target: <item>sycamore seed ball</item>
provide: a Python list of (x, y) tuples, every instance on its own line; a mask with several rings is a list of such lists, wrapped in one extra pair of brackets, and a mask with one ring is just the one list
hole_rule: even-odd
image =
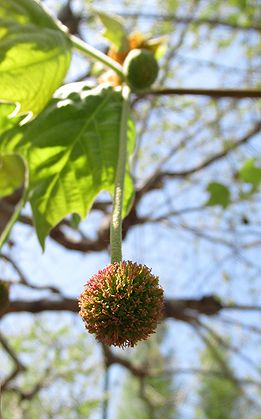
[(134, 49), (129, 52), (126, 58), (123, 65), (124, 74), (125, 74), (127, 82), (133, 90), (144, 90), (148, 88), (153, 84), (156, 79), (158, 75), (159, 70), (158, 63), (152, 52), (148, 50), (144, 49)]
[(88, 331), (95, 334), (97, 340), (105, 344), (122, 347), (133, 346), (140, 340), (147, 339), (156, 329), (158, 323), (161, 319), (163, 306), (163, 291), (159, 284), (159, 278), (151, 273), (151, 271), (147, 266), (128, 261), (122, 261), (124, 262), (111, 264), (91, 277), (89, 281), (87, 282), (79, 300), (80, 314)]

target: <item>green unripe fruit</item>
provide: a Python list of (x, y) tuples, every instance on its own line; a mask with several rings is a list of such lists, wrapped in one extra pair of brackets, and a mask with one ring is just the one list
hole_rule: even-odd
[(9, 304), (9, 285), (6, 281), (0, 280), (0, 316), (7, 308)]
[(144, 49), (134, 49), (130, 51), (125, 60), (123, 66), (124, 73), (126, 77), (126, 81), (133, 90), (144, 90), (150, 87), (156, 79), (158, 75), (159, 70), (158, 63), (152, 52), (148, 50)]

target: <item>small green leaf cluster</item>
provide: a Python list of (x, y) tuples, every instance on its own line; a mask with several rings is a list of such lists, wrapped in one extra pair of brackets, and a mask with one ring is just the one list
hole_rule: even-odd
[(87, 283), (79, 301), (80, 309), (80, 314), (89, 332), (95, 334), (98, 341), (108, 345), (112, 345), (122, 347), (134, 346), (138, 341), (148, 338), (156, 329), (157, 325), (161, 318), (163, 305), (163, 290), (159, 285), (159, 281), (158, 277), (153, 275), (147, 266), (127, 261), (122, 261), (124, 262), (111, 264), (91, 277)]
[(249, 183), (252, 187), (253, 192), (256, 191), (261, 183), (261, 166), (258, 166), (258, 165), (255, 159), (251, 158), (251, 159), (246, 160), (239, 172), (239, 178), (244, 182)]
[[(242, 191), (238, 194), (241, 200), (247, 199), (253, 194), (257, 192), (260, 186), (261, 182), (261, 168), (255, 159), (247, 159), (244, 163), (238, 172), (235, 177), (238, 182), (241, 188), (243, 183), (249, 184), (250, 188), (251, 189), (247, 192)], [(219, 205), (225, 209), (231, 204), (231, 194), (230, 190), (227, 186), (222, 183), (216, 182), (210, 182), (207, 187), (207, 192), (209, 192), (209, 198), (205, 205), (208, 206), (215, 206)]]
[(219, 205), (223, 207), (224, 209), (229, 205), (230, 201), (230, 192), (228, 188), (224, 185), (220, 183), (216, 182), (210, 182), (207, 188), (208, 193), (209, 192), (210, 196), (206, 204), (208, 206), (212, 206)]

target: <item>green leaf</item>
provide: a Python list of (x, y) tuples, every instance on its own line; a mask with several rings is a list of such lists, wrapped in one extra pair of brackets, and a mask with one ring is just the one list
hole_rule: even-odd
[(220, 183), (214, 182), (208, 184), (207, 190), (210, 194), (210, 196), (207, 202), (206, 201), (206, 206), (212, 206), (219, 205), (225, 208), (229, 205), (230, 201), (230, 192), (228, 188), (224, 185)]
[(166, 54), (167, 50), (167, 45), (169, 40), (168, 36), (164, 35), (156, 38), (152, 38), (146, 41), (146, 48), (147, 48), (151, 51), (152, 51), (156, 59), (159, 60)]
[[(108, 191), (112, 195), (114, 191), (115, 176), (119, 149), (120, 125), (122, 102), (121, 92), (108, 88), (99, 87), (91, 90), (82, 83), (73, 84), (75, 92), (69, 87), (59, 89), (57, 96), (37, 118), (22, 127), (11, 129), (0, 137), (0, 146), (3, 150), (14, 149), (23, 154), (28, 161), (30, 183), (29, 187), (31, 204), (36, 228), (40, 243), (44, 247), (45, 238), (49, 231), (66, 216), (71, 213), (78, 213), (83, 219), (87, 215), (97, 194), (104, 190)], [(124, 190), (124, 215), (126, 215), (131, 206), (133, 195), (133, 183), (129, 171), (129, 165), (127, 165)], [(133, 122), (129, 120), (128, 138), (129, 142), (128, 155), (133, 152), (135, 137)]]
[(39, 113), (44, 107), (51, 97), (53, 93), (62, 82), (67, 72), (70, 61), (70, 42), (66, 35), (52, 18), (36, 0), (0, 0), (0, 100), (19, 103), (19, 114), (30, 112), (34, 114)]
[(25, 168), (24, 163), (21, 157), (17, 155), (14, 154), (10, 155), (0, 155), (0, 197), (7, 196), (9, 195), (19, 188), (24, 184), (25, 174)]
[(119, 52), (124, 52), (128, 50), (128, 35), (120, 18), (118, 17), (112, 16), (100, 11), (96, 11), (96, 13), (100, 19), (105, 28), (103, 32), (103, 36), (111, 42), (117, 50)]
[(239, 174), (239, 178), (244, 182), (252, 184), (253, 188), (254, 189), (258, 189), (257, 188), (261, 182), (261, 167), (257, 167), (255, 159), (248, 159), (244, 164), (242, 168), (240, 169)]
[(21, 117), (11, 117), (11, 115), (14, 111), (16, 107), (15, 106), (14, 104), (8, 103), (0, 103), (0, 135), (4, 132), (13, 127), (19, 123), (21, 119)]

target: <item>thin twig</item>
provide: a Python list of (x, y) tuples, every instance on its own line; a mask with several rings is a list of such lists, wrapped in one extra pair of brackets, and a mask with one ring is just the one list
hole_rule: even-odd
[[(19, 279), (19, 280), (16, 284), (18, 284), (23, 285), (32, 289), (41, 290), (48, 290), (56, 294), (62, 295), (59, 289), (55, 287), (51, 286), (41, 286), (35, 285), (29, 282), (24, 274), (15, 261), (9, 256), (5, 254), (1, 253), (0, 258), (1, 258), (10, 264), (18, 275)], [(14, 281), (13, 283), (14, 285), (16, 283)]]
[(245, 31), (261, 31), (261, 26), (257, 24), (253, 24), (239, 25), (238, 23), (234, 23), (218, 19), (204, 18), (197, 17), (193, 16), (181, 16), (174, 14), (147, 13), (133, 12), (120, 12), (119, 15), (125, 17), (129, 18), (150, 19), (154, 19), (158, 21), (172, 22), (178, 24), (191, 24), (199, 26), (200, 25), (207, 25), (212, 27), (221, 26), (232, 29), (240, 30)]
[(218, 99), (227, 98), (241, 99), (254, 98), (261, 98), (261, 89), (255, 88), (257, 89), (239, 89), (233, 88), (235, 89), (215, 88), (174, 88), (167, 88), (155, 89), (146, 92), (142, 92), (138, 97), (136, 101), (149, 96), (162, 96), (179, 95), (205, 96)]

